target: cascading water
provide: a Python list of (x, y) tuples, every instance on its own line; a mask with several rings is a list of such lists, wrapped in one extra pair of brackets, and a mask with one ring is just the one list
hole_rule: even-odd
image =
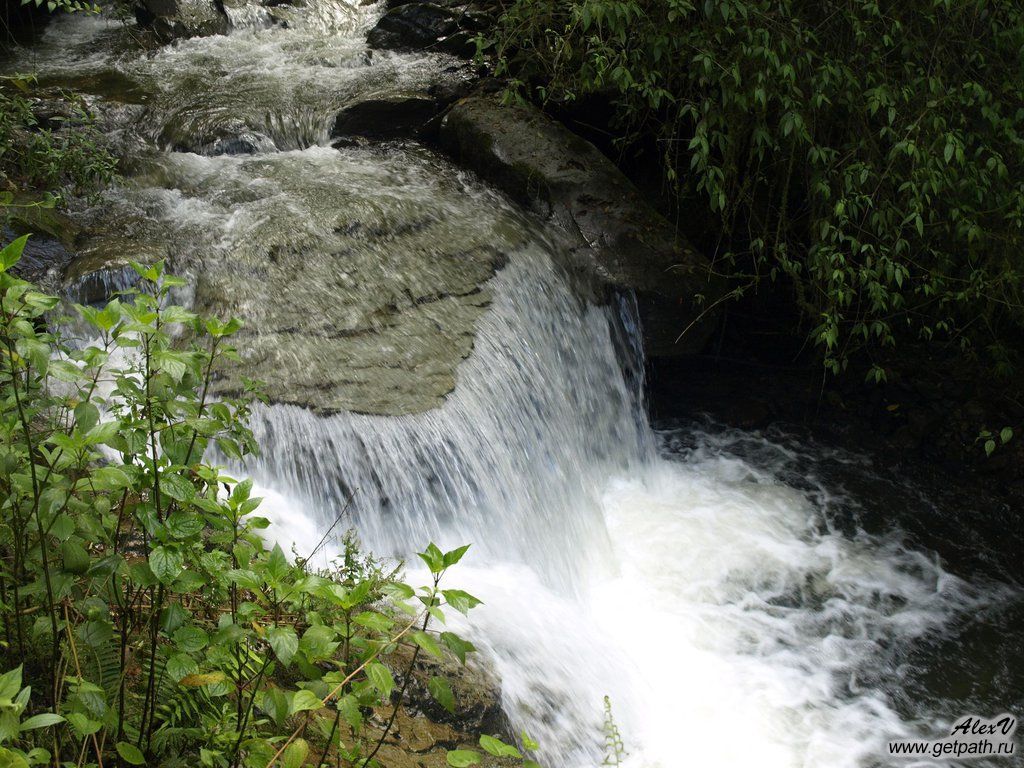
[[(169, 257), (194, 278), (197, 303), (246, 315), (254, 364), (285, 401), (308, 403), (330, 391), (332, 416), (288, 404), (259, 409), (252, 424), (264, 455), (249, 466), (281, 542), (307, 554), (342, 513), (376, 554), (405, 558), (432, 540), (443, 546), (474, 545), (451, 578), (485, 601), (463, 628), (501, 678), (503, 704), (512, 724), (537, 738), (550, 768), (594, 767), (603, 761), (603, 697), (608, 696), (635, 768), (863, 768), (883, 764), (886, 740), (931, 730), (959, 713), (897, 702), (906, 648), (996, 601), (1020, 598), (1009, 590), (976, 587), (944, 571), (935, 558), (902, 545), (897, 533), (873, 537), (838, 522), (827, 485), (806, 478), (800, 491), (781, 480), (793, 451), (757, 436), (686, 431), (684, 449), (649, 429), (640, 392), (637, 332), (630, 307), (595, 307), (577, 295), (559, 267), (559, 239), (496, 195), (424, 149), (405, 144), (334, 151), (326, 146), (331, 117), (353, 98), (420, 87), (452, 63), (438, 56), (367, 53), (362, 36), (380, 10), (316, 0), (285, 29), (263, 27), (265, 8), (233, 9), (236, 30), (227, 36), (185, 41), (146, 56), (116, 43), (116, 26), (96, 19), (61, 19), (26, 59), (46, 78), (90, 77), (108, 83), (124, 77), (145, 93), (145, 127), (129, 110), (120, 128), (148, 150), (131, 185), (107, 198), (101, 211), (131, 236), (169, 243)], [(741, 459), (738, 444), (759, 445), (759, 459)], [(225, 156), (237, 139), (250, 156)]]
[(475, 544), (454, 579), (485, 601), (465, 629), (501, 675), (503, 701), (512, 722), (542, 741), (546, 765), (577, 768), (602, 762), (602, 696), (609, 695), (630, 753), (629, 766), (865, 766), (882, 756), (886, 740), (914, 733), (888, 702), (881, 680), (899, 673), (890, 651), (993, 599), (945, 572), (930, 558), (889, 541), (834, 533), (820, 502), (779, 482), (771, 472), (726, 454), (707, 436), (687, 456), (662, 457), (619, 362), (613, 331), (619, 322), (610, 310), (580, 304), (539, 247), (520, 252), (494, 281), (495, 303), (479, 324), (475, 353), (459, 370), (459, 387), (442, 408), (421, 415), (387, 418), (347, 414), (321, 418), (296, 408), (268, 408), (257, 413), (254, 427), (265, 456), (250, 469), (257, 482), (271, 493), (267, 513), (300, 554), (311, 551), (351, 494), (353, 520), (371, 550), (401, 556), (432, 539), (443, 545)]

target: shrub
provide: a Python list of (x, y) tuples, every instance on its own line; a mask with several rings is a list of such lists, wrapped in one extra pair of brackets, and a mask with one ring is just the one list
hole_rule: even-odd
[(57, 114), (42, 119), (38, 114), (38, 103), (27, 96), (31, 80), (24, 78), (7, 78), (8, 91), (0, 90), (0, 195), (0, 207), (14, 200), (14, 193), (47, 193), (52, 196), (68, 191), (74, 194), (89, 194), (117, 179), (117, 161), (109, 152), (92, 116), (81, 101), (65, 94), (52, 104)]
[(900, 338), (941, 339), (959, 349), (984, 350), (999, 372), (1008, 373), (1024, 320), (1020, 267), (1024, 213), (1024, 142), (1019, 127), (1024, 116), (1024, 8), (1011, 0), (917, 0), (893, 5), (867, 0), (803, 2), (792, 0), (571, 0), (513, 0), (506, 5), (494, 41), (498, 73), (512, 78), (509, 96), (562, 104), (597, 94), (611, 99), (622, 142), (656, 141), (665, 175), (679, 196), (702, 199), (720, 234), (713, 266), (733, 279), (738, 294), (769, 281), (786, 280), (829, 369), (841, 370), (855, 351), (864, 351), (872, 378), (885, 376), (873, 359)]
[[(310, 733), (343, 765), (368, 766), (391, 726), (371, 739), (362, 726), (366, 712), (375, 707), (398, 707), (420, 653), (453, 655), (464, 663), (473, 646), (450, 631), (434, 632), (448, 607), (465, 612), (480, 602), (465, 592), (441, 587), (441, 580), (468, 548), (444, 552), (431, 544), (422, 555), (433, 579), (417, 591), (372, 558), (360, 554), (351, 535), (335, 568), (317, 573), (264, 544), (251, 481), (237, 480), (208, 460), (212, 447), (237, 460), (257, 450), (245, 420), (256, 393), (252, 387), (239, 399), (214, 401), (208, 391), (219, 361), (234, 354), (228, 342), (240, 323), (202, 318), (168, 302), (168, 292), (181, 282), (163, 272), (163, 265), (136, 266), (142, 286), (102, 308), (76, 307), (76, 316), (95, 340), (72, 347), (55, 321), (60, 302), (10, 274), (26, 241), (21, 238), (0, 251), (0, 627), (4, 660), (23, 667), (48, 715), (0, 728), (4, 757), (94, 765), (188, 764), (214, 767), (300, 765), (310, 756)], [(414, 647), (400, 687), (381, 660), (401, 643)], [(454, 707), (450, 684), (437, 676), (428, 688), (445, 709)], [(0, 699), (11, 698), (24, 709), (28, 696), (13, 699), (21, 682), (1, 677)], [(33, 742), (34, 726), (51, 726), (44, 741)], [(338, 729), (342, 721), (353, 736), (342, 745)]]

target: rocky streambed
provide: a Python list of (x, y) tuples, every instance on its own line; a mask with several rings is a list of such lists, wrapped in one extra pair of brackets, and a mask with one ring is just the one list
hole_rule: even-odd
[(46, 87), (71, 87), (83, 96), (123, 162), (127, 184), (96, 202), (73, 201), (72, 226), (35, 245), (56, 252), (43, 259), (73, 299), (99, 302), (132, 278), (127, 261), (168, 258), (173, 269), (189, 274), (198, 310), (235, 313), (245, 321), (244, 360), (219, 383), (223, 392), (237, 388), (243, 376), (264, 380), (271, 400), (320, 410), (387, 414), (416, 413), (435, 407), (456, 387), (456, 367), (472, 350), (475, 323), (489, 301), (487, 281), (523, 243), (521, 214), (475, 180), (478, 174), (553, 223), (551, 237), (565, 239), (566, 265), (585, 295), (606, 302), (618, 291), (637, 290), (650, 348), (673, 354), (699, 349), (706, 335), (699, 329), (677, 344), (678, 332), (697, 314), (694, 295), (709, 292), (702, 275), (703, 262), (596, 149), (533, 110), (504, 108), (481, 87), (464, 42), (487, 23), (488, 11), (475, 5), (389, 2), (384, 8), (320, 0), (303, 4), (147, 0), (135, 8), (136, 24), (102, 18), (54, 20), (32, 47), (13, 57), (12, 66), (34, 66)]

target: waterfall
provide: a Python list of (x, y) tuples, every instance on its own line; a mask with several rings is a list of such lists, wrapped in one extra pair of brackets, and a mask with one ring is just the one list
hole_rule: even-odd
[(819, 498), (828, 488), (802, 493), (783, 484), (772, 470), (729, 455), (727, 441), (697, 434), (694, 450), (661, 456), (628, 372), (637, 368), (631, 313), (590, 305), (576, 298), (544, 249), (537, 242), (515, 255), (493, 282), (494, 304), (479, 323), (473, 355), (459, 368), (458, 387), (441, 409), (399, 418), (346, 413), (323, 418), (290, 406), (262, 408), (252, 424), (264, 453), (249, 469), (269, 497), (262, 514), (270, 516), (282, 541), (308, 553), (352, 498), (348, 521), (375, 553), (405, 557), (434, 540), (444, 548), (472, 542), (470, 553), (450, 578), (485, 601), (462, 628), (500, 673), (504, 706), (513, 723), (541, 742), (546, 765), (569, 768), (601, 764), (603, 696), (609, 696), (633, 766), (799, 767), (840, 768), (871, 764), (889, 739), (915, 732), (896, 712), (879, 681), (900, 674), (891, 649), (940, 627), (960, 612), (979, 609), (988, 599), (926, 557), (893, 541), (834, 533)]
[[(451, 616), (501, 678), (502, 703), (512, 726), (539, 740), (546, 768), (593, 768), (604, 760), (604, 700), (607, 695), (632, 768), (861, 768), (883, 764), (888, 739), (926, 734), (961, 712), (900, 699), (908, 649), (1008, 597), (1009, 591), (973, 585), (945, 571), (935, 556), (904, 545), (898, 531), (871, 536), (835, 516), (830, 486), (808, 474), (792, 485), (793, 452), (759, 434), (701, 431), (659, 435), (646, 422), (639, 327), (629, 296), (600, 307), (581, 297), (562, 270), (559, 239), (493, 191), (414, 142), (330, 149), (328, 137), (334, 114), (358, 99), (423, 92), (456, 64), (440, 54), (367, 52), (364, 36), (384, 6), (311, 0), (286, 9), (287, 27), (268, 28), (268, 9), (231, 3), (232, 34), (177, 42), (148, 54), (130, 46), (119, 22), (80, 15), (56, 19), (22, 63), (51, 82), (94, 83), (104, 112), (133, 155), (132, 179), (94, 208), (74, 200), (78, 214), (132, 244), (158, 244), (192, 280), (197, 310), (243, 315), (242, 353), (257, 351), (254, 375), (269, 381), (279, 401), (308, 403), (334, 415), (283, 404), (257, 408), (251, 423), (263, 454), (245, 467), (257, 483), (272, 536), (301, 556), (310, 553), (327, 530), (353, 527), (374, 554), (405, 560), (416, 583), (415, 552), (428, 545), (473, 545), (450, 579), (485, 602), (467, 620)], [(123, 277), (116, 271), (89, 275), (68, 290), (108, 289)], [(146, 98), (117, 105), (125, 82)]]

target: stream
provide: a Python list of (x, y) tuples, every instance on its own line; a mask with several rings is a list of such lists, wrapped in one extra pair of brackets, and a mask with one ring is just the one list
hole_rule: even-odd
[[(414, 141), (331, 147), (329, 129), (340, 108), (363, 99), (420, 93), (434, 83), (461, 76), (462, 63), (442, 55), (367, 51), (364, 37), (384, 8), (313, 0), (284, 27), (268, 27), (262, 8), (231, 9), (232, 33), (141, 52), (122, 23), (101, 17), (58, 17), (34, 45), (19, 52), (15, 68), (93, 95), (129, 163), (127, 184), (97, 201), (73, 201), (75, 216), (107, 234), (93, 245), (109, 290), (121, 287), (126, 252), (164, 256), (192, 285), (187, 299), (198, 309), (243, 317), (241, 374), (263, 378), (275, 405), (257, 409), (251, 423), (263, 455), (247, 465), (279, 542), (302, 555), (343, 514), (374, 554), (405, 560), (432, 541), (444, 548), (473, 544), (450, 581), (485, 601), (459, 626), (501, 678), (502, 705), (513, 727), (537, 739), (546, 768), (598, 767), (604, 758), (604, 696), (609, 697), (631, 768), (868, 768), (889, 764), (884, 745), (893, 738), (934, 738), (960, 714), (1024, 713), (1024, 696), (1002, 639), (967, 643), (980, 632), (999, 639), (1021, 625), (1021, 594), (1012, 574), (953, 573), (936, 552), (909, 542), (900, 527), (901, 504), (884, 526), (862, 526), (863, 503), (843, 479), (872, 472), (866, 459), (773, 434), (747, 433), (692, 420), (651, 427), (645, 407), (640, 331), (630, 299), (599, 307), (585, 300), (561, 267), (559, 235), (481, 182)], [(982, 674), (973, 655), (995, 654), (983, 687), (941, 685), (943, 666)], [(997, 768), (1019, 762), (974, 760), (971, 765)]]

